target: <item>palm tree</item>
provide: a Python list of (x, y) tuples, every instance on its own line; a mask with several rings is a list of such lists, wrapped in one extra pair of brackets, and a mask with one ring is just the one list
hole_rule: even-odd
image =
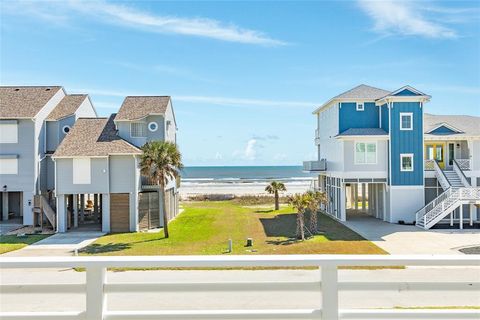
[(305, 240), (305, 222), (304, 218), (305, 212), (308, 208), (310, 201), (310, 197), (306, 194), (296, 194), (290, 197), (289, 198), (289, 202), (296, 210), (297, 208), (297, 226), (296, 230), (297, 238), (301, 239), (302, 241)]
[(282, 182), (273, 181), (264, 189), (270, 194), (274, 194), (275, 196), (275, 210), (279, 210), (279, 191), (285, 191), (287, 190), (285, 186)]
[(181, 155), (175, 143), (170, 142), (156, 141), (152, 141), (147, 143), (141, 148), (143, 152), (140, 163), (141, 173), (151, 179), (159, 188), (162, 195), (162, 205), (164, 225), (164, 234), (167, 239), (169, 237), (168, 226), (168, 218), (166, 210), (166, 200), (165, 187), (168, 182), (179, 177), (179, 170), (183, 168), (183, 165), (181, 161)]
[(326, 193), (317, 191), (309, 191), (305, 194), (307, 194), (309, 198), (308, 205), (308, 209), (310, 213), (310, 231), (314, 234), (316, 234), (318, 230), (318, 211), (320, 207), (320, 204), (326, 204), (327, 202), (327, 198)]

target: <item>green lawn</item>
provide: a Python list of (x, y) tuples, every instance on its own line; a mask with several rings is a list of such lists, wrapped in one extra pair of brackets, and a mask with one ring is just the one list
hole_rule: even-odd
[[(334, 220), (324, 215), (320, 215), (319, 222), (319, 229), (324, 235), (318, 235), (303, 242), (294, 239), (296, 227), (296, 215), (291, 207), (283, 207), (278, 211), (259, 206), (253, 207), (241, 205), (232, 201), (223, 201), (207, 202), (187, 202), (183, 203), (184, 212), (169, 224), (171, 238), (165, 239), (162, 232), (154, 233), (134, 233), (112, 234), (101, 237), (91, 245), (84, 249), (82, 254), (121, 255), (207, 255), (222, 254), (226, 252), (228, 238), (233, 240), (233, 254), (382, 254), (386, 252)], [(245, 247), (246, 238), (253, 238), (254, 243), (253, 247)]]
[(15, 235), (4, 235), (0, 236), (0, 254), (20, 249), (50, 236), (51, 235), (37, 234), (33, 234), (31, 235), (27, 235), (23, 237), (18, 237)]

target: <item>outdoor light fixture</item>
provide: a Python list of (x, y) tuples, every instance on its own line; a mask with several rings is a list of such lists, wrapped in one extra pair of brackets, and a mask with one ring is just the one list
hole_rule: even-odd
[(4, 193), (5, 192), (7, 191), (7, 185), (4, 185), (2, 188)]

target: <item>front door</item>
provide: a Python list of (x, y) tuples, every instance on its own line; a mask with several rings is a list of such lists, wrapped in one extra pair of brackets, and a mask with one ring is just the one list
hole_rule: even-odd
[(443, 169), (445, 167), (444, 156), (444, 144), (442, 143), (431, 143), (425, 145), (425, 156), (426, 160), (436, 160), (441, 168)]
[(453, 166), (453, 162), (455, 154), (455, 144), (453, 143), (449, 143), (448, 146), (448, 154), (449, 158), (448, 162), (449, 166)]

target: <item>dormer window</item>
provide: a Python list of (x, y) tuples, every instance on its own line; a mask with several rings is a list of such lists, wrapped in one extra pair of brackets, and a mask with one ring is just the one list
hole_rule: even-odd
[(143, 122), (132, 122), (130, 125), (130, 136), (134, 138), (142, 138), (146, 137), (146, 124)]
[(400, 130), (413, 130), (413, 113), (400, 113)]
[(362, 103), (356, 103), (356, 111), (364, 111), (364, 104)]

